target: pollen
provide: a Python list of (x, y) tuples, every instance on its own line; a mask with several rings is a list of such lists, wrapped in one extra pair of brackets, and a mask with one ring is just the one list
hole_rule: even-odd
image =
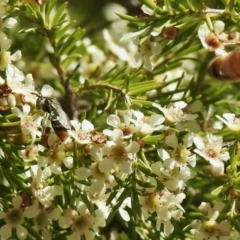
[(154, 212), (159, 208), (161, 208), (163, 204), (162, 205), (161, 198), (161, 193), (155, 193), (151, 194), (152, 195), (146, 197), (143, 203), (143, 205), (148, 211), (152, 213), (153, 212)]
[(79, 233), (83, 233), (87, 230), (92, 226), (92, 224), (91, 220), (90, 215), (84, 214), (86, 215), (77, 216), (74, 220), (72, 227), (72, 229)]
[(213, 158), (215, 158), (219, 155), (212, 149), (208, 149), (207, 153), (206, 153), (208, 157)]
[(120, 163), (124, 161), (127, 161), (128, 157), (127, 152), (124, 146), (120, 145), (116, 145), (118, 146), (113, 146), (111, 150), (111, 156), (115, 163), (119, 164)]
[(205, 231), (208, 235), (213, 235), (217, 234), (218, 224), (216, 221), (208, 221), (204, 222), (203, 226), (202, 226)]

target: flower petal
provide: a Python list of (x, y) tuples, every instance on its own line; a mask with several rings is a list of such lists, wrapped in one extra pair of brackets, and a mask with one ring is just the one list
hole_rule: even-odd
[(16, 227), (16, 232), (19, 239), (26, 239), (28, 234), (28, 232), (26, 228), (21, 225), (20, 225)]
[(165, 223), (164, 221), (164, 232), (166, 236), (170, 235), (172, 233), (174, 229), (174, 228), (171, 222), (170, 221), (166, 221)]
[(18, 195), (14, 197), (13, 198), (12, 200), (14, 208), (19, 208), (21, 205), (23, 200), (21, 196)]
[(7, 239), (11, 237), (12, 233), (12, 227), (8, 224), (5, 225), (0, 228), (0, 233), (1, 237), (4, 237), (2, 238)]

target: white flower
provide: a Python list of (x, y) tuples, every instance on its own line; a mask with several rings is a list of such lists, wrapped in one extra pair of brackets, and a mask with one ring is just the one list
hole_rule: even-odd
[(152, 133), (153, 131), (162, 130), (167, 130), (168, 128), (168, 127), (162, 124), (165, 120), (165, 117), (161, 115), (153, 113), (150, 117), (145, 117), (143, 121), (143, 123), (140, 130), (139, 131), (139, 135), (143, 137), (147, 135)]
[[(135, 111), (131, 109), (122, 113), (122, 119), (121, 121), (120, 117), (114, 114), (110, 115), (107, 119), (107, 124), (113, 127), (113, 128), (122, 130), (123, 134), (123, 138), (128, 138), (132, 136), (132, 134), (138, 132), (142, 126), (144, 117), (143, 113), (139, 111)], [(102, 132), (108, 136), (111, 136), (113, 133), (113, 131), (106, 129)]]
[(193, 151), (195, 152), (204, 158), (208, 161), (213, 161), (217, 160), (226, 161), (229, 159), (229, 154), (225, 152), (222, 152), (222, 148), (223, 140), (222, 136), (217, 136), (209, 133), (205, 138), (197, 137), (199, 136), (194, 137), (194, 142), (197, 148)]
[[(11, 93), (16, 93), (21, 95), (19, 96), (23, 103), (29, 102), (33, 102), (36, 97), (31, 94), (35, 88), (31, 74), (26, 75), (26, 77), (24, 77), (23, 73), (11, 64), (8, 64), (6, 68), (6, 80), (0, 77), (0, 82), (1, 90), (5, 92), (3, 92), (3, 97), (1, 97), (1, 106), (3, 106), (7, 105), (13, 108), (16, 104), (16, 98), (14, 94)], [(25, 78), (25, 83), (24, 81)]]
[(171, 152), (171, 156), (165, 149), (158, 149), (158, 154), (163, 162), (157, 162), (153, 163), (151, 167), (153, 172), (158, 176), (160, 181), (171, 191), (175, 191), (184, 189), (187, 181), (193, 177), (193, 174), (187, 165), (188, 164), (194, 167), (196, 164), (196, 155), (191, 153), (187, 148), (191, 147), (193, 139), (193, 134), (189, 134), (191, 133), (185, 135), (183, 143), (178, 143), (175, 133), (166, 138), (166, 144), (174, 148)]
[(37, 118), (29, 114), (30, 112), (30, 106), (26, 104), (22, 106), (23, 111), (22, 112), (19, 108), (15, 107), (11, 109), (13, 114), (17, 116), (21, 119), (21, 129), (23, 134), (26, 135), (31, 135), (32, 139), (32, 142), (34, 142), (36, 138), (36, 136), (41, 136), (41, 132), (38, 130), (41, 125), (41, 117)]
[(37, 161), (37, 160), (39, 156), (39, 152), (43, 152), (45, 149), (42, 145), (38, 144), (39, 145), (30, 145), (24, 146), (26, 147), (22, 150), (19, 150), (18, 153), (20, 157), (22, 157), (23, 160), (27, 162), (36, 161)]
[(111, 141), (109, 141), (103, 146), (102, 150), (103, 160), (99, 162), (99, 167), (100, 171), (105, 173), (109, 172), (113, 169), (115, 165), (118, 165), (119, 167), (120, 172), (126, 173), (130, 173), (131, 171), (131, 166), (132, 162), (135, 158), (135, 153), (137, 153), (138, 152), (140, 147), (138, 143), (134, 141), (130, 143), (126, 146), (124, 142), (123, 141), (123, 133), (122, 131), (118, 129), (114, 129), (113, 132), (112, 136), (110, 137)]
[(194, 135), (193, 133), (189, 133), (185, 135), (183, 139), (183, 143), (178, 143), (178, 140), (175, 134), (172, 134), (166, 137), (166, 143), (167, 145), (172, 147), (173, 149), (171, 153), (171, 158), (177, 160), (175, 161), (179, 164), (184, 164), (188, 163), (189, 164), (193, 167), (195, 167), (196, 163), (196, 157), (192, 154), (190, 150), (188, 150), (192, 145), (194, 137)]
[(8, 86), (11, 88), (14, 93), (22, 93), (23, 89), (21, 88), (24, 86), (24, 82), (23, 82), (25, 78), (23, 73), (18, 69), (14, 66), (10, 64), (11, 65), (8, 65), (6, 69), (7, 81), (6, 81)]
[(154, 64), (152, 60), (152, 56), (160, 54), (162, 51), (162, 47), (161, 43), (151, 41), (149, 37), (144, 39), (136, 38), (134, 43), (138, 46), (138, 52), (139, 53), (135, 54), (134, 59), (137, 66), (140, 66), (144, 61), (144, 66), (148, 71), (152, 71), (153, 70), (153, 66)]
[(213, 29), (211, 32), (206, 23), (205, 23), (199, 27), (198, 31), (198, 35), (201, 42), (204, 48), (208, 49), (210, 51), (216, 51), (214, 52), (218, 55), (224, 55), (227, 53), (223, 50), (224, 48), (224, 42), (228, 41), (227, 36), (223, 31), (225, 26), (224, 22), (220, 21), (216, 21), (214, 24)]
[(1, 71), (5, 70), (7, 66), (12, 62), (10, 61), (16, 61), (20, 59), (21, 57), (21, 53), (19, 49), (16, 53), (15, 52), (12, 56), (9, 51), (7, 51), (10, 47), (12, 42), (9, 38), (8, 40), (6, 36), (3, 32), (0, 32), (0, 50), (1, 48), (0, 55), (0, 69)]
[(193, 177), (193, 175), (189, 168), (185, 165), (181, 165), (181, 166), (176, 165), (171, 168), (165, 166), (165, 162), (163, 163), (159, 161), (154, 163), (151, 166), (152, 172), (156, 174), (161, 182), (162, 182), (167, 189), (171, 191), (177, 191), (185, 189), (186, 185), (186, 182)]
[(7, 239), (11, 237), (12, 233), (12, 229), (15, 228), (18, 239), (25, 239), (27, 238), (28, 232), (26, 228), (21, 225), (24, 224), (24, 217), (32, 218), (38, 214), (38, 210), (37, 212), (34, 205), (33, 209), (31, 206), (24, 210), (21, 207), (23, 199), (18, 195), (12, 199), (13, 206), (14, 207), (9, 209), (5, 212), (0, 212), (0, 219), (4, 219), (4, 220), (6, 224), (1, 227), (0, 230), (0, 234), (2, 238)]
[(193, 151), (202, 157), (206, 160), (210, 162), (211, 166), (211, 171), (214, 176), (221, 175), (224, 173), (224, 165), (222, 161), (228, 161), (230, 157), (228, 152), (223, 152), (222, 149), (223, 140), (221, 136), (216, 136), (209, 133), (205, 138), (197, 137), (199, 136), (194, 137), (194, 142), (197, 148)]
[(75, 120), (72, 120), (70, 121), (75, 130), (68, 130), (69, 134), (79, 143), (82, 144), (86, 144), (91, 143), (90, 134), (90, 132), (94, 130), (94, 126), (93, 125), (90, 121), (86, 120), (82, 120), (84, 121), (81, 123), (79, 121)]
[(214, 115), (215, 109), (213, 105), (210, 105), (208, 110), (206, 112), (205, 108), (202, 112), (202, 114), (204, 119), (203, 126), (203, 130), (207, 132), (210, 131), (212, 131), (214, 129), (222, 129), (223, 124), (221, 123), (223, 122), (218, 121), (214, 121), (214, 119), (212, 119), (213, 115)]
[(178, 207), (182, 202), (185, 197), (185, 193), (180, 193), (176, 195), (167, 191), (163, 191), (163, 192), (152, 193), (152, 194), (148, 196), (140, 197), (140, 202), (142, 207), (142, 211), (144, 219), (148, 219), (149, 215), (149, 213), (151, 214), (155, 212), (157, 213), (157, 230), (161, 230), (160, 229), (162, 223), (164, 226), (164, 231), (165, 235), (169, 235), (173, 232), (174, 228), (171, 222), (171, 218), (178, 220), (180, 219), (182, 215), (182, 211)]
[(231, 226), (230, 228), (230, 223), (226, 220), (219, 222), (217, 220), (221, 210), (224, 206), (224, 204), (218, 203), (214, 208), (210, 208), (205, 204), (201, 204), (200, 209), (205, 215), (208, 215), (208, 221), (201, 222), (200, 220), (194, 220), (191, 224), (192, 228), (191, 232), (196, 240), (206, 239), (213, 240), (217, 239), (221, 236), (230, 236)]
[(107, 189), (113, 187), (113, 186), (115, 183), (114, 177), (110, 174), (108, 173), (104, 173), (99, 170), (99, 161), (96, 159), (95, 158), (96, 162), (95, 162), (91, 165), (90, 169), (83, 167), (76, 169), (75, 173), (77, 177), (81, 180), (84, 180), (91, 176), (92, 178), (91, 184), (89, 187), (85, 187), (86, 191), (89, 191), (94, 198), (99, 198), (105, 194)]
[[(104, 210), (104, 208), (103, 207), (98, 209), (94, 211), (94, 215), (91, 214), (88, 210), (85, 204), (81, 201), (80, 201), (76, 204), (77, 211), (74, 210), (69, 208), (64, 211), (63, 216), (60, 217), (58, 223), (59, 221), (59, 226), (64, 229), (71, 227), (72, 231), (73, 229), (73, 234), (70, 235), (66, 238), (69, 240), (81, 239), (81, 236), (84, 235), (86, 239), (90, 240), (94, 238), (95, 234), (98, 230), (99, 227), (101, 227), (105, 226), (105, 220), (108, 215), (106, 216), (102, 210)], [(93, 229), (93, 231), (90, 230)]]
[(237, 118), (235, 114), (231, 113), (225, 113), (224, 112), (223, 117), (216, 115), (216, 117), (228, 126), (230, 130), (232, 130), (234, 134), (239, 135), (240, 133), (240, 118)]
[[(49, 165), (50, 169), (51, 172), (57, 175), (58, 175), (62, 174), (62, 170), (61, 166), (63, 162), (68, 169), (72, 168), (73, 164), (73, 157), (71, 156), (66, 156), (66, 152), (64, 143), (63, 142), (59, 145), (50, 145), (51, 147), (48, 152), (48, 155), (46, 156), (39, 156), (38, 161), (38, 166), (41, 167), (45, 167)], [(55, 134), (52, 136), (56, 136)]]
[[(162, 107), (159, 104), (153, 103), (153, 106), (159, 109), (164, 114), (165, 118), (165, 123), (170, 126), (174, 124), (177, 124), (177, 129), (182, 130), (184, 130), (184, 123), (187, 123), (189, 130), (193, 132), (198, 132), (200, 129), (199, 125), (197, 124), (195, 120), (198, 116), (197, 114), (193, 114), (185, 112), (185, 108), (186, 110), (188, 106), (190, 111), (191, 109), (191, 105), (189, 106), (183, 101), (179, 101), (174, 103), (170, 103), (168, 106)], [(198, 109), (193, 112), (200, 111), (202, 105), (201, 104), (197, 104), (197, 108)]]
[(35, 165), (36, 166), (32, 166), (30, 171), (32, 178), (31, 189), (34, 197), (36, 197), (42, 205), (46, 208), (51, 206), (55, 196), (58, 195), (62, 195), (62, 186), (58, 185), (49, 186), (47, 180), (51, 175), (51, 170), (47, 167), (43, 170), (37, 166)]
[(37, 231), (39, 231), (41, 235), (44, 239), (52, 239), (52, 234), (50, 230), (48, 228), (51, 223), (52, 220), (56, 221), (60, 218), (61, 214), (61, 212), (59, 208), (53, 208), (55, 209), (50, 208), (48, 209), (41, 209), (37, 215), (33, 220), (34, 224), (33, 228)]

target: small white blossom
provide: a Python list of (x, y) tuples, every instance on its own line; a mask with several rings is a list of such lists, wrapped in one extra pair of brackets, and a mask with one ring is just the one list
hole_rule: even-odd
[(224, 152), (222, 148), (223, 140), (221, 136), (216, 136), (212, 134), (209, 133), (205, 138), (197, 137), (199, 136), (194, 137), (194, 142), (197, 148), (193, 151), (202, 157), (206, 160), (210, 162), (211, 166), (211, 171), (214, 176), (218, 175), (222, 175), (224, 172), (224, 165), (222, 161), (228, 161), (230, 157), (228, 152)]
[(0, 32), (0, 50), (1, 48), (0, 55), (0, 69), (1, 71), (5, 70), (8, 65), (11, 65), (11, 61), (18, 61), (21, 57), (21, 53), (19, 49), (16, 53), (15, 52), (12, 56), (11, 54), (8, 50), (10, 48), (12, 41), (6, 37), (6, 35), (2, 32)]
[(209, 208), (209, 207), (208, 203), (207, 205), (202, 203), (200, 206), (200, 211), (204, 213), (204, 214), (208, 216), (208, 221), (201, 222), (200, 220), (194, 220), (191, 224), (192, 228), (191, 232), (196, 240), (200, 240), (204, 239), (215, 240), (219, 238), (221, 236), (230, 236), (230, 229), (231, 231), (230, 223), (226, 220), (224, 220), (220, 222), (216, 221), (219, 216), (220, 212), (224, 205), (220, 203), (213, 208)]
[(41, 204), (46, 208), (51, 206), (55, 196), (58, 195), (62, 195), (63, 191), (62, 186), (58, 185), (54, 185), (52, 186), (48, 185), (47, 179), (51, 176), (51, 172), (50, 168), (47, 167), (43, 170), (37, 166), (32, 166), (30, 171), (32, 178), (31, 189), (34, 197), (38, 199)]
[(176, 195), (167, 191), (163, 191), (163, 192), (154, 193), (148, 196), (140, 197), (140, 204), (141, 202), (143, 216), (145, 220), (150, 216), (149, 213), (151, 214), (155, 212), (157, 213), (157, 230), (160, 230), (161, 225), (163, 224), (164, 226), (164, 231), (165, 235), (169, 235), (173, 232), (174, 228), (171, 222), (172, 217), (173, 218), (179, 221), (182, 216), (182, 212), (177, 206), (182, 203), (183, 199), (186, 197), (184, 193), (180, 193)]
[(26, 104), (22, 106), (23, 111), (16, 107), (12, 108), (12, 113), (17, 116), (21, 119), (21, 125), (22, 133), (25, 135), (31, 135), (32, 139), (32, 142), (34, 142), (36, 138), (36, 136), (41, 136), (41, 132), (38, 130), (41, 125), (41, 120), (43, 120), (39, 117), (37, 118), (29, 114), (30, 112), (30, 106)]
[(81, 167), (77, 169), (76, 169), (75, 173), (77, 177), (81, 180), (84, 180), (90, 177), (91, 177), (91, 184), (89, 187), (85, 187), (86, 191), (89, 191), (92, 196), (94, 196), (95, 200), (97, 198), (99, 198), (105, 194), (107, 189), (112, 187), (115, 185), (115, 181), (113, 176), (109, 173), (104, 173), (99, 170), (99, 163), (98, 159), (94, 159), (97, 160), (91, 166), (89, 170), (89, 168)]
[(114, 166), (118, 165), (120, 172), (126, 173), (130, 173), (131, 171), (131, 165), (135, 158), (135, 154), (139, 151), (140, 147), (138, 143), (134, 141), (130, 143), (126, 146), (124, 142), (123, 141), (123, 133), (122, 131), (118, 129), (114, 129), (113, 134), (110, 138), (111, 141), (109, 141), (102, 147), (103, 160), (99, 162), (99, 167), (100, 171), (106, 173), (106, 172), (110, 172), (114, 167)]
[(1, 106), (6, 106), (15, 107), (16, 105), (16, 98), (14, 93), (18, 94), (23, 103), (30, 102), (36, 102), (36, 97), (31, 94), (33, 91), (35, 87), (33, 81), (32, 75), (31, 74), (27, 74), (25, 78), (23, 74), (23, 73), (11, 64), (8, 64), (6, 68), (6, 80), (0, 77), (0, 85), (4, 86), (5, 93), (6, 95), (0, 99), (1, 103), (0, 101)]
[(163, 163), (160, 161), (156, 162), (151, 165), (152, 172), (156, 174), (157, 175), (159, 180), (163, 183), (166, 188), (171, 191), (177, 191), (185, 189), (187, 181), (193, 177), (193, 175), (190, 169), (185, 165), (179, 165), (181, 166), (176, 165), (170, 166), (166, 166), (167, 160)]
[(163, 124), (165, 120), (165, 117), (159, 114), (153, 113), (150, 117), (146, 117), (143, 119), (143, 123), (140, 130), (139, 131), (139, 135), (143, 137), (149, 134), (150, 134), (155, 131), (160, 130), (166, 130), (169, 128)]
[(86, 144), (91, 143), (90, 134), (90, 132), (94, 130), (94, 126), (93, 125), (90, 121), (86, 120), (82, 120), (84, 121), (81, 123), (76, 120), (72, 120), (70, 121), (75, 130), (68, 130), (69, 134), (79, 143), (82, 144)]
[(212, 105), (210, 105), (208, 110), (203, 109), (202, 114), (204, 119), (203, 126), (203, 130), (207, 132), (211, 131), (215, 129), (219, 129), (218, 130), (222, 129), (223, 125), (221, 121), (215, 121), (213, 118), (215, 110), (214, 106)]
[(183, 143), (179, 143), (177, 138), (175, 134), (172, 134), (166, 137), (166, 144), (169, 146), (173, 147), (173, 149), (171, 153), (171, 157), (176, 160), (178, 164), (185, 164), (187, 163), (193, 167), (195, 167), (196, 163), (196, 157), (192, 154), (190, 150), (188, 150), (192, 145), (194, 137), (194, 135), (193, 133), (189, 133), (185, 135), (183, 139)]
[(47, 156), (39, 156), (38, 161), (38, 166), (41, 167), (45, 167), (49, 165), (49, 167), (52, 173), (58, 175), (62, 174), (62, 163), (69, 169), (71, 169), (73, 165), (73, 158), (72, 156), (68, 156), (66, 155), (65, 146), (63, 142), (59, 145), (50, 145), (51, 148), (48, 151), (48, 152)]
[(185, 135), (183, 143), (178, 143), (175, 133), (166, 138), (166, 144), (174, 148), (169, 154), (165, 149), (158, 149), (158, 156), (162, 159), (163, 163), (159, 161), (152, 164), (151, 168), (154, 173), (158, 176), (160, 181), (171, 191), (175, 191), (184, 189), (187, 181), (193, 177), (193, 174), (190, 169), (187, 165), (194, 167), (196, 164), (196, 155), (191, 153), (187, 148), (192, 147), (193, 138), (193, 134), (189, 134)]
[[(170, 125), (176, 124), (177, 129), (182, 130), (184, 130), (184, 123), (186, 123), (191, 132), (197, 132), (201, 129), (195, 120), (198, 116), (199, 115), (195, 114), (187, 113), (185, 109), (187, 109), (188, 105), (183, 101), (177, 101), (179, 102), (171, 103), (167, 106), (163, 107), (159, 104), (153, 103), (153, 106), (159, 109), (164, 114), (165, 118), (165, 122), (166, 124), (172, 126)], [(201, 108), (201, 105), (197, 105), (199, 106), (198, 110), (202, 109)], [(191, 106), (190, 104), (189, 111), (191, 110)]]
[(55, 209), (49, 208), (47, 209), (41, 209), (37, 215), (33, 220), (34, 224), (33, 229), (34, 229), (39, 232), (43, 238), (44, 239), (52, 239), (52, 234), (50, 230), (48, 228), (51, 223), (52, 220), (56, 221), (60, 218), (61, 214), (61, 212), (59, 208), (53, 208)]
[[(73, 229), (73, 234), (69, 235), (66, 239), (71, 240), (81, 239), (81, 235), (86, 237), (84, 238), (89, 240), (93, 239), (99, 227), (101, 227), (105, 226), (105, 220), (107, 215), (103, 212), (106, 209), (102, 207), (94, 211), (95, 215), (92, 215), (88, 210), (85, 204), (84, 203), (79, 201), (80, 202), (76, 204), (77, 211), (69, 208), (64, 211), (63, 216), (60, 217), (58, 223), (59, 221), (59, 226), (64, 229), (71, 227), (72, 231)], [(90, 230), (93, 229), (93, 231)]]
[(0, 219), (4, 219), (4, 220), (6, 224), (1, 227), (0, 230), (0, 234), (2, 238), (7, 239), (11, 237), (12, 235), (12, 229), (15, 228), (18, 239), (26, 239), (28, 234), (28, 232), (26, 228), (21, 225), (24, 224), (24, 217), (31, 218), (38, 214), (38, 212), (35, 208), (35, 206), (31, 206), (24, 210), (21, 206), (23, 201), (22, 197), (18, 195), (12, 199), (13, 206), (14, 207), (9, 209), (5, 212), (0, 211)]
[(225, 113), (224, 112), (223, 117), (216, 115), (216, 117), (228, 126), (230, 130), (232, 130), (234, 134), (239, 135), (240, 133), (240, 118), (237, 118), (235, 114), (231, 113)]
[(20, 157), (21, 156), (24, 161), (29, 162), (33, 161), (37, 161), (37, 160), (39, 156), (39, 152), (43, 152), (45, 149), (42, 145), (38, 144), (39, 145), (30, 145), (24, 146), (26, 147), (22, 150), (21, 150), (18, 151)]
[(220, 21), (216, 21), (213, 26), (213, 32), (212, 30), (211, 32), (206, 23), (205, 23), (199, 27), (198, 31), (198, 35), (201, 42), (204, 48), (208, 49), (210, 51), (216, 51), (214, 52), (218, 55), (224, 55), (227, 53), (223, 50), (224, 48), (224, 42), (228, 41), (227, 36), (228, 35), (223, 32), (225, 26), (224, 22)]
[[(129, 138), (133, 135), (131, 134), (138, 132), (141, 128), (143, 124), (143, 121), (144, 117), (143, 113), (139, 111), (135, 111), (131, 109), (127, 111), (126, 111), (120, 115), (122, 115), (122, 119), (121, 121), (120, 117), (114, 114), (110, 115), (107, 119), (108, 126), (109, 125), (113, 127), (113, 128), (122, 130), (124, 139), (125, 138)], [(102, 132), (108, 136), (111, 136), (113, 133), (113, 131), (106, 129)]]
[(154, 64), (152, 58), (155, 55), (157, 55), (161, 53), (162, 51), (162, 47), (161, 43), (157, 42), (151, 41), (149, 37), (145, 39), (136, 38), (134, 43), (138, 46), (138, 52), (139, 53), (135, 54), (134, 59), (137, 66), (139, 66), (143, 63), (142, 62), (144, 63), (144, 67), (149, 71), (152, 71), (154, 66)]

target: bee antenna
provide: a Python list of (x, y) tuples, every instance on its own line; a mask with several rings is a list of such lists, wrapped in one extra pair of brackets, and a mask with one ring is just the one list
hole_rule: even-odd
[(39, 88), (35, 82), (34, 83), (35, 87), (38, 93), (33, 92), (31, 93), (39, 97), (41, 96), (41, 92)]
[(41, 92), (39, 88), (35, 82), (34, 83), (34, 84), (36, 88), (39, 93)]

